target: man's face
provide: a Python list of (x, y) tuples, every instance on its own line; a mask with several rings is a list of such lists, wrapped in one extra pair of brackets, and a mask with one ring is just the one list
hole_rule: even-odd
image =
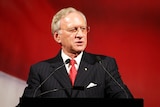
[(86, 26), (87, 28), (86, 22), (80, 13), (76, 12), (74, 12), (67, 15), (67, 16), (62, 19), (61, 18), (60, 29), (60, 33), (58, 35), (59, 39), (59, 43), (61, 43), (62, 47), (62, 48), (64, 51), (64, 52), (69, 54), (72, 53), (78, 53), (82, 51), (86, 48), (87, 42), (87, 30)]

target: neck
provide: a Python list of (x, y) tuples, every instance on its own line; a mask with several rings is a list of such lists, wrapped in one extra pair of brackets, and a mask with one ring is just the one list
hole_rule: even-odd
[(76, 53), (78, 52), (74, 53), (68, 53), (67, 55), (72, 58), (72, 59), (77, 57), (80, 53), (81, 52)]
[(67, 52), (63, 50), (65, 54), (69, 56), (71, 59), (72, 57), (72, 59), (77, 57), (81, 52), (82, 51), (78, 52)]

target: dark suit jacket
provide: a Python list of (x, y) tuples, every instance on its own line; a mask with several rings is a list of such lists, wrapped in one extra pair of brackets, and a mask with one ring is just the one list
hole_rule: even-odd
[[(78, 71), (78, 73), (75, 82), (75, 86), (82, 86), (85, 88), (83, 89), (72, 89), (71, 83), (65, 67), (62, 60), (60, 51), (57, 56), (53, 58), (48, 60), (42, 61), (31, 66), (29, 76), (27, 81), (28, 85), (28, 87), (26, 87), (22, 96), (22, 98), (25, 97), (33, 97), (54, 98), (133, 98), (133, 97), (126, 85), (125, 85), (121, 79), (115, 59), (107, 56), (102, 55), (98, 55), (85, 52), (83, 54)], [(113, 77), (113, 78), (107, 73), (98, 61), (96, 56), (100, 56), (101, 60), (102, 63), (105, 68)], [(91, 85), (88, 89), (87, 86), (90, 84)], [(48, 76), (52, 73), (54, 73), (50, 76)], [(115, 78), (116, 82), (114, 80)]]

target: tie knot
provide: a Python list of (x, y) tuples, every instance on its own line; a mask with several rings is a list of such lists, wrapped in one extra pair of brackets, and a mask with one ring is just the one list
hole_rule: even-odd
[(73, 65), (77, 62), (73, 59), (71, 59), (70, 62), (71, 65)]

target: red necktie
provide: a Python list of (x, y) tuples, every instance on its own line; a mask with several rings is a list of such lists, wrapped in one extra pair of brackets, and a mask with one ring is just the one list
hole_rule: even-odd
[(70, 79), (73, 87), (74, 83), (76, 77), (77, 71), (74, 64), (76, 63), (76, 61), (72, 59), (71, 61), (70, 59), (70, 66), (71, 64), (70, 73)]

